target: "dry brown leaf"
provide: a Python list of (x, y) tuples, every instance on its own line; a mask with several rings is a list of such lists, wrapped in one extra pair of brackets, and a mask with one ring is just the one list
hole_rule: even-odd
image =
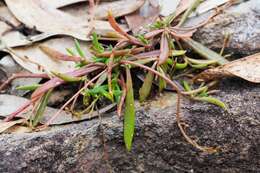
[[(45, 3), (38, 0), (5, 0), (8, 7), (17, 19), (23, 23), (28, 27), (33, 29), (34, 28), (39, 31), (50, 34), (63, 35), (67, 35), (72, 36), (81, 40), (89, 40), (89, 35), (93, 28), (90, 27), (90, 23), (79, 18), (70, 15), (59, 10), (55, 9), (48, 5), (50, 3)], [(93, 22), (95, 31), (99, 34), (103, 35), (107, 35), (111, 32), (114, 32), (108, 22), (97, 20)]]
[[(73, 48), (74, 46), (74, 41), (72, 38), (68, 37), (63, 37), (65, 38), (58, 38), (52, 39), (39, 43), (37, 43), (31, 46), (13, 48), (12, 51), (14, 52), (10, 52), (10, 49), (6, 51), (10, 53), (17, 63), (27, 70), (33, 73), (42, 73), (45, 69), (47, 72), (51, 71), (55, 71), (63, 73), (66, 72), (73, 70), (75, 66), (75, 62), (63, 61), (59, 61), (55, 60), (44, 53), (39, 47), (41, 45), (45, 45), (58, 51), (64, 54), (67, 54), (66, 49), (67, 48)], [(89, 52), (87, 46), (88, 44), (85, 42), (80, 42), (82, 49), (85, 53), (86, 57), (89, 58), (92, 56)]]
[(32, 129), (28, 127), (20, 125), (15, 125), (11, 127), (6, 130), (5, 133), (19, 134), (23, 133), (27, 133), (32, 132)]
[(208, 0), (203, 2), (196, 8), (196, 10), (188, 17), (193, 17), (204, 13), (224, 4), (231, 1), (232, 0)]
[(200, 79), (203, 80), (209, 80), (217, 78), (228, 77), (235, 76), (244, 79), (253, 83), (260, 83), (260, 53), (259, 53), (239, 59), (223, 65), (216, 68), (207, 70), (196, 76), (196, 80)]
[(49, 5), (53, 8), (59, 8), (67, 6), (81, 2), (87, 1), (89, 0), (51, 0), (51, 2), (48, 0), (38, 0), (41, 1), (43, 3), (49, 3)]
[[(129, 14), (135, 11), (141, 7), (143, 5), (144, 1), (145, 0), (117, 0), (119, 1), (107, 2), (102, 2), (96, 6), (95, 5), (94, 12), (94, 18), (97, 19), (106, 19), (108, 11), (112, 11), (114, 17), (118, 17), (123, 16), (127, 14)], [(80, 4), (75, 4), (71, 6), (67, 6), (63, 8), (61, 8), (61, 10), (76, 17), (86, 21), (89, 20), (88, 8), (90, 8), (88, 6), (82, 3), (78, 3)]]
[(160, 13), (163, 16), (167, 16), (175, 12), (177, 7), (180, 2), (180, 0), (159, 0), (160, 10), (161, 8)]
[(156, 20), (159, 15), (160, 10), (159, 7), (160, 6), (155, 7), (152, 5), (147, 1), (146, 1), (142, 7), (137, 11), (131, 14), (125, 16), (127, 23), (130, 29), (135, 33), (136, 33), (143, 28), (141, 27), (143, 27), (152, 23)]
[[(21, 97), (18, 97), (13, 95), (1, 94), (0, 97), (0, 116), (5, 117), (15, 111), (20, 107), (27, 102), (29, 100)], [(61, 111), (60, 115), (52, 121), (50, 125), (55, 125), (68, 123), (85, 120), (90, 119), (94, 117), (96, 117), (100, 114), (104, 113), (110, 110), (117, 105), (115, 103), (100, 109), (98, 112), (94, 111), (90, 114), (85, 114), (80, 117), (82, 118), (77, 118), (72, 116), (71, 114), (64, 111)], [(58, 110), (50, 107), (47, 107), (40, 122), (43, 124), (47, 122)], [(31, 114), (29, 113), (30, 111), (29, 109), (26, 114), (25, 112), (17, 117), (28, 118)], [(17, 122), (16, 121), (13, 125), (17, 124)], [(1, 123), (0, 125), (0, 131), (1, 129)], [(13, 121), (9, 122), (12, 123)], [(18, 122), (18, 123), (22, 123), (20, 122)]]
[[(82, 2), (86, 2), (89, 0), (52, 0), (50, 4), (50, 6), (52, 6), (54, 8), (60, 8), (65, 7), (70, 5), (75, 4)], [(116, 0), (114, 0), (99, 0), (99, 2), (112, 2)], [(49, 3), (51, 1), (47, 0), (39, 0), (45, 3)]]
[(17, 31), (12, 31), (7, 33), (2, 36), (3, 45), (1, 48), (1, 42), (0, 45), (0, 50), (4, 48), (5, 46), (10, 47), (16, 47), (30, 45), (34, 43), (56, 35), (57, 34), (43, 33), (37, 35), (31, 36), (25, 36), (21, 33)]
[(20, 25), (21, 23), (10, 13), (9, 9), (5, 6), (0, 6), (0, 36), (2, 36), (2, 34), (8, 30), (12, 29), (11, 28), (5, 21), (6, 21), (16, 27)]
[(8, 129), (17, 124), (23, 123), (25, 120), (24, 119), (20, 119), (18, 120), (13, 121), (9, 122), (6, 122), (0, 121), (0, 133), (2, 133), (6, 131)]
[(107, 13), (108, 11), (112, 11), (114, 17), (125, 16), (123, 15), (129, 14), (135, 11), (141, 7), (144, 3), (144, 0), (119, 0), (121, 1), (116, 1), (108, 3), (109, 2), (105, 2), (100, 4), (95, 8), (94, 13), (96, 19), (103, 19), (107, 18)]
[(180, 15), (182, 13), (187, 9), (188, 9), (191, 4), (193, 1), (194, 0), (181, 0), (176, 10), (176, 16)]

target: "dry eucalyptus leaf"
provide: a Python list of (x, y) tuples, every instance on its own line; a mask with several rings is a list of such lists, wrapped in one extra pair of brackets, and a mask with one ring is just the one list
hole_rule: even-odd
[(213, 69), (210, 69), (206, 70), (197, 76), (196, 79), (207, 80), (216, 79), (214, 78), (228, 77), (235, 76), (244, 79), (253, 83), (260, 83), (260, 53), (259, 53), (239, 59), (228, 63)]
[(180, 0), (159, 0), (160, 10), (161, 8), (160, 13), (163, 16), (167, 16), (175, 12), (180, 2)]
[[(119, 1), (107, 2), (102, 2), (95, 6), (94, 11), (94, 18), (97, 19), (106, 19), (108, 11), (112, 11), (114, 17), (118, 17), (123, 16), (127, 14), (129, 14), (135, 11), (141, 7), (144, 3), (144, 0), (117, 0)], [(59, 10), (61, 10), (71, 15), (86, 21), (89, 20), (90, 15), (89, 17), (88, 10), (89, 6), (86, 5), (82, 3), (78, 3), (80, 4), (75, 4), (73, 5), (64, 7)]]
[[(5, 117), (15, 111), (19, 108), (24, 104), (30, 100), (21, 97), (13, 96), (15, 95), (0, 94), (0, 116)], [(110, 110), (116, 106), (116, 103), (107, 106), (101, 109), (97, 112), (98, 111), (94, 111), (91, 113), (82, 115), (81, 118), (77, 118), (72, 116), (71, 114), (64, 111), (61, 111), (61, 112), (57, 118), (52, 121), (50, 125), (56, 125), (74, 122), (90, 119), (106, 112)], [(43, 124), (47, 122), (58, 110), (50, 107), (47, 107), (40, 122), (41, 123)], [(27, 118), (31, 115), (30, 110), (26, 111), (29, 112), (18, 116), (18, 117)], [(16, 122), (14, 125), (17, 124)]]
[(188, 17), (191, 17), (202, 14), (213, 9), (218, 7), (228, 2), (230, 2), (230, 0), (207, 0), (203, 2), (196, 8), (196, 10)]
[(142, 29), (142, 27), (144, 27), (152, 23), (158, 18), (159, 14), (160, 11), (159, 6), (155, 7), (149, 3), (147, 0), (142, 7), (137, 11), (131, 14), (125, 16), (127, 23), (130, 29), (135, 33), (136, 33)]
[(105, 2), (100, 4), (95, 8), (94, 13), (96, 19), (103, 19), (107, 18), (107, 13), (108, 11), (112, 11), (114, 17), (125, 16), (123, 15), (129, 14), (135, 11), (141, 7), (144, 3), (144, 0), (122, 0), (118, 1), (110, 2)]
[(0, 37), (2, 41), (2, 43), (0, 43), (0, 50), (4, 48), (5, 46), (10, 47), (14, 47), (28, 45), (33, 43), (33, 42), (42, 40), (52, 36), (56, 34), (44, 33), (42, 33), (37, 35), (31, 36), (25, 36), (21, 33), (18, 31), (14, 30), (10, 31), (11, 27), (4, 22), (3, 21), (3, 20), (7, 21), (13, 25), (15, 27), (19, 27), (21, 24), (13, 15), (10, 11), (6, 6), (0, 6)]
[(19, 134), (24, 133), (28, 133), (32, 132), (32, 129), (28, 127), (20, 125), (15, 125), (11, 127), (6, 130), (5, 133)]
[(43, 33), (37, 35), (31, 36), (25, 36), (21, 33), (17, 31), (12, 31), (7, 33), (6, 33), (2, 36), (1, 40), (2, 39), (4, 45), (6, 45), (2, 47), (0, 45), (0, 50), (3, 49), (5, 46), (9, 47), (16, 47), (30, 45), (34, 43), (35, 42), (40, 41), (53, 36), (57, 34)]
[[(43, 70), (46, 70), (47, 72), (52, 71), (60, 72), (62, 73), (67, 72), (73, 70), (75, 66), (74, 62), (65, 61), (61, 61), (55, 60), (44, 53), (39, 47), (41, 45), (45, 45), (67, 55), (66, 48), (73, 48), (74, 46), (74, 41), (72, 38), (68, 37), (63, 37), (65, 38), (57, 38), (48, 40), (40, 43), (36, 43), (30, 46), (13, 48), (11, 53), (9, 49), (8, 51), (12, 56), (17, 63), (27, 70), (33, 73), (43, 73)], [(92, 56), (89, 52), (87, 46), (88, 44), (85, 42), (80, 42), (82, 49), (85, 53), (86, 57), (89, 58)]]
[(12, 29), (11, 28), (5, 21), (6, 21), (16, 27), (20, 25), (21, 23), (14, 17), (6, 6), (0, 6), (0, 36), (2, 36), (2, 34), (8, 30)]
[[(0, 96), (0, 116), (5, 117), (15, 111), (23, 105), (29, 101), (30, 100), (20, 97), (12, 95), (2, 94)], [(44, 113), (43, 118), (40, 122), (43, 123), (47, 122), (47, 120), (51, 118), (51, 116), (55, 114), (58, 110), (50, 107), (47, 107)], [(64, 111), (62, 111), (60, 115), (56, 121), (63, 122), (68, 122), (68, 120), (73, 120), (71, 114), (67, 113)], [(24, 113), (18, 116), (18, 117), (25, 118), (29, 118), (30, 114), (31, 116), (30, 110), (28, 110), (28, 113)], [(13, 122), (12, 120), (10, 123)], [(17, 124), (16, 122), (14, 125)]]
[(21, 119), (17, 120), (9, 122), (0, 121), (0, 133), (2, 133), (9, 129), (10, 128), (17, 124), (23, 123), (25, 120), (24, 119)]
[[(92, 30), (92, 27), (90, 22), (81, 19), (70, 15), (61, 11), (62, 10), (55, 9), (48, 5), (49, 3), (45, 2), (45, 3), (38, 0), (5, 0), (8, 7), (17, 19), (23, 23), (28, 27), (32, 29), (34, 28), (37, 30), (45, 33), (61, 35), (67, 35), (72, 36), (81, 40), (89, 40), (89, 35)], [(97, 20), (93, 22), (93, 26), (95, 30), (99, 34), (103, 35), (107, 35), (111, 32), (115, 32), (113, 30), (107, 21), (99, 21)]]
[[(89, 0), (52, 0), (50, 4), (50, 6), (52, 6), (54, 8), (60, 8), (75, 4), (82, 2), (86, 2)], [(112, 2), (116, 0), (114, 0), (99, 0), (99, 2)], [(47, 0), (39, 0), (45, 3), (49, 3), (51, 1)]]
[(89, 0), (51, 0), (51, 2), (48, 0), (38, 0), (41, 1), (43, 3), (49, 3), (49, 5), (53, 8), (59, 8), (74, 4), (81, 2), (87, 1)]

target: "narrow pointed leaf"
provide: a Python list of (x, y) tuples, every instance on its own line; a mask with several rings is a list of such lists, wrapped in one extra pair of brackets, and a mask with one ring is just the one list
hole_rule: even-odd
[(188, 46), (192, 48), (192, 49), (203, 57), (209, 60), (213, 60), (217, 61), (217, 64), (222, 65), (227, 63), (230, 62), (223, 57), (217, 53), (213, 51), (201, 44), (197, 42), (190, 38), (184, 38), (186, 39), (182, 39)]
[(200, 101), (207, 102), (218, 106), (225, 110), (227, 110), (227, 107), (225, 103), (216, 98), (212, 97), (196, 97), (193, 99)]
[(158, 65), (164, 64), (167, 60), (169, 56), (170, 50), (169, 46), (168, 37), (166, 33), (163, 33), (162, 38), (161, 36), (160, 50), (160, 54), (158, 62)]
[(41, 119), (45, 110), (46, 109), (49, 98), (52, 92), (52, 90), (49, 90), (46, 94), (45, 93), (41, 99), (39, 104), (35, 115), (32, 120), (32, 126), (35, 127)]
[(42, 85), (38, 84), (35, 84), (33, 85), (28, 85), (16, 87), (16, 90), (25, 90), (26, 92), (26, 90), (30, 91), (34, 91), (35, 90)]
[[(148, 72), (142, 86), (139, 91), (140, 99), (139, 97), (140, 102), (141, 102), (145, 101), (148, 96), (149, 96), (151, 89), (154, 77), (154, 73), (153, 73), (149, 71)], [(155, 66), (157, 64), (154, 64), (154, 67), (151, 68), (154, 68)]]
[(130, 151), (132, 146), (132, 142), (134, 134), (135, 124), (135, 114), (134, 99), (133, 88), (132, 84), (132, 80), (129, 68), (126, 68), (126, 81), (127, 93), (125, 102), (125, 106), (124, 123), (124, 140), (126, 147), (127, 150)]
[(85, 79), (84, 77), (76, 77), (65, 74), (60, 73), (56, 72), (52, 72), (52, 74), (66, 82), (77, 82), (81, 81)]
[[(63, 54), (60, 52), (45, 45), (40, 45), (39, 47), (41, 50), (42, 51), (47, 55), (55, 60), (70, 61), (79, 62), (81, 61), (81, 57), (68, 55)], [(68, 48), (67, 50), (69, 50)]]
[(80, 57), (83, 58), (85, 57), (85, 54), (81, 48), (80, 44), (79, 44), (78, 40), (75, 39), (75, 47)]

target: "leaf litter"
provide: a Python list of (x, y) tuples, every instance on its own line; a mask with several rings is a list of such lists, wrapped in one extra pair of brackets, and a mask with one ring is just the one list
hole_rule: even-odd
[[(83, 22), (80, 16), (84, 10), (76, 13), (71, 4), (77, 3), (84, 4), (81, 0), (77, 0), (54, 2), (51, 6), (44, 1), (27, 0), (27, 4), (23, 1), (5, 0), (6, 4), (17, 19), (27, 27), (42, 32), (35, 35), (39, 36), (37, 41), (56, 35), (69, 35), (82, 41), (80, 42), (69, 37), (53, 38), (29, 46), (16, 48), (17, 44), (5, 44), (3, 37), (2, 49), (11, 54), (18, 63), (34, 74), (18, 74), (12, 78), (44, 77), (47, 81), (39, 84), (28, 86), (21, 86), (17, 89), (29, 90), (31, 94), (30, 100), (9, 95), (0, 95), (7, 98), (0, 104), (1, 116), (6, 117), (0, 126), (3, 132), (17, 124), (25, 122), (32, 129), (43, 129), (50, 125), (68, 123), (92, 118), (110, 110), (116, 106), (119, 117), (124, 106), (124, 139), (127, 150), (131, 150), (134, 135), (136, 106), (134, 100), (135, 83), (132, 79), (134, 75), (141, 75), (134, 73), (136, 69), (142, 70), (143, 84), (139, 91), (140, 101), (146, 101), (152, 94), (152, 89), (157, 87), (160, 92), (170, 87), (172, 91), (177, 92), (176, 99), (176, 120), (182, 134), (188, 142), (198, 149), (210, 153), (218, 152), (218, 147), (209, 147), (200, 145), (186, 134), (180, 114), (180, 102), (181, 96), (190, 98), (192, 100), (205, 102), (216, 105), (224, 109), (228, 109), (227, 105), (214, 97), (210, 96), (210, 90), (216, 83), (214, 76), (237, 76), (249, 81), (259, 83), (259, 53), (230, 63), (222, 55), (224, 48), (220, 54), (209, 49), (191, 38), (196, 29), (208, 23), (218, 12), (203, 18), (199, 24), (191, 24), (188, 28), (185, 24), (195, 14), (202, 14), (219, 6), (227, 8), (233, 3), (222, 0), (201, 2), (197, 0), (181, 0), (169, 6), (161, 6), (161, 11), (153, 11), (166, 1), (136, 1), (128, 7), (120, 7), (122, 3), (126, 3), (129, 1), (102, 2), (87, 13), (87, 4), (86, 8), (86, 14)], [(78, 86), (78, 91), (58, 109), (51, 108), (47, 105), (53, 89), (66, 85)], [(129, 34), (124, 26), (113, 17), (126, 16), (126, 20), (135, 35)], [(192, 48), (202, 59), (188, 57), (184, 48)], [(9, 101), (23, 99), (22, 103), (14, 102), (16, 106), (9, 109), (4, 105), (9, 105)], [(193, 82), (199, 79), (206, 81), (207, 77), (212, 82), (203, 82), (198, 85)], [(100, 42), (106, 36), (108, 42), (111, 38), (111, 44)], [(135, 26), (134, 22), (139, 17), (143, 18)], [(20, 45), (30, 44), (22, 41)], [(20, 126), (21, 131), (28, 131)], [(91, 39), (93, 43), (84, 42)], [(0, 88), (6, 87), (5, 82)], [(106, 10), (110, 10), (107, 17)], [(25, 40), (29, 38), (18, 32), (24, 36)], [(111, 36), (117, 38), (112, 40)], [(145, 28), (140, 31), (140, 27)], [(30, 17), (29, 12), (34, 18)]]

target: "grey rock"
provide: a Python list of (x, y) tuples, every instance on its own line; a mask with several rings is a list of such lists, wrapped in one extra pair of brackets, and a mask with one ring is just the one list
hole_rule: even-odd
[(255, 53), (260, 51), (260, 0), (250, 0), (233, 6), (227, 9), (221, 14), (217, 16), (210, 22), (208, 24), (201, 28), (195, 33), (194, 38), (202, 43), (206, 46), (210, 48), (218, 50), (222, 48), (223, 43), (224, 39), (224, 33), (226, 32), (231, 34), (231, 38), (229, 44), (226, 49), (228, 53), (238, 54), (243, 55), (247, 55)]
[[(206, 154), (199, 151), (185, 141), (178, 128), (175, 119), (175, 109), (174, 104), (170, 106), (165, 106), (160, 109), (156, 106), (146, 106), (137, 113), (136, 126), (136, 131), (132, 151), (128, 153), (125, 149), (122, 136), (123, 129), (122, 122), (114, 113), (104, 116), (101, 122), (97, 119), (89, 121), (85, 121), (75, 124), (69, 124), (61, 126), (55, 126), (46, 131), (23, 134), (6, 134), (0, 135), (0, 172), (26, 172), (31, 173), (42, 172), (113, 172), (142, 172), (161, 173), (174, 172), (180, 173), (189, 172), (231, 173), (244, 172), (260, 172), (260, 86), (242, 81), (233, 79), (222, 82), (220, 87), (221, 92), (216, 96), (228, 104), (229, 110), (225, 112), (216, 106), (212, 105), (184, 100), (182, 102), (182, 114), (184, 121), (190, 125), (187, 129), (187, 133), (197, 139), (200, 144), (210, 146), (219, 146), (222, 150), (215, 154)], [(157, 102), (164, 104), (164, 99)]]

